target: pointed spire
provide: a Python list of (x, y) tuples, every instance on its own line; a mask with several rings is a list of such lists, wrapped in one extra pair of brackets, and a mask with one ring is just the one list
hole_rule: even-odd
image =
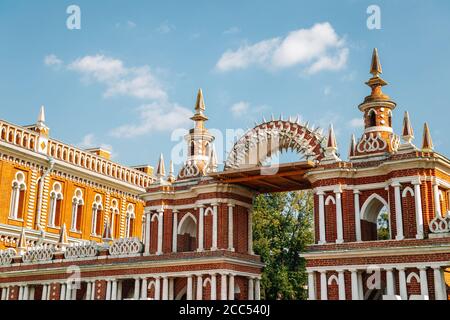
[(165, 166), (163, 154), (161, 152), (160, 158), (157, 169), (157, 177), (159, 178), (161, 178), (165, 177), (166, 174), (165, 170)]
[(336, 139), (333, 126), (334, 125), (330, 124), (328, 135), (327, 143), (327, 147), (325, 149), (325, 156), (322, 161), (324, 164), (337, 162), (342, 160), (337, 156), (337, 149), (338, 151)]
[(356, 135), (352, 134), (351, 139), (349, 153), (349, 158), (354, 157), (356, 154), (356, 141), (355, 136)]
[(427, 123), (425, 123), (424, 126), (423, 138), (422, 147), (422, 151), (427, 152), (432, 152), (434, 147), (431, 136), (429, 128)]
[(64, 251), (66, 246), (69, 244), (67, 235), (67, 231), (66, 224), (63, 224), (62, 228), (61, 228), (58, 241), (58, 245), (61, 250)]
[(27, 248), (27, 243), (25, 230), (23, 227), (19, 238), (17, 244), (18, 253), (21, 255), (22, 255), (26, 252)]
[(337, 144), (335, 135), (333, 126), (334, 125), (330, 124), (327, 143), (327, 148), (330, 148), (337, 149)]
[(380, 77), (381, 72), (382, 74), (382, 69), (380, 61), (378, 54), (378, 50), (375, 48), (373, 51), (370, 72), (373, 76), (366, 84), (372, 89), (371, 95), (365, 98), (365, 102), (380, 101), (389, 101), (390, 97), (386, 95), (382, 92), (382, 87), (387, 85), (388, 83)]
[(374, 48), (372, 58), (370, 73), (375, 77), (378, 77), (381, 73), (382, 75), (382, 67), (379, 59), (378, 52), (377, 48)]
[(407, 143), (411, 143), (414, 138), (414, 134), (413, 129), (411, 125), (409, 114), (406, 110), (405, 112), (403, 122), (402, 136), (403, 140)]
[(40, 124), (45, 124), (46, 119), (45, 118), (45, 107), (42, 105), (40, 109), (40, 111), (37, 123)]
[(206, 108), (205, 105), (202, 89), (200, 88), (198, 92), (197, 97), (195, 109), (196, 112), (200, 113), (204, 112)]
[(173, 182), (176, 180), (174, 173), (174, 165), (172, 160), (170, 160), (170, 167), (169, 172), (168, 181), (172, 183)]
[(216, 172), (218, 167), (217, 155), (216, 154), (215, 146), (213, 143), (212, 145), (209, 157), (209, 163), (208, 165), (210, 172)]

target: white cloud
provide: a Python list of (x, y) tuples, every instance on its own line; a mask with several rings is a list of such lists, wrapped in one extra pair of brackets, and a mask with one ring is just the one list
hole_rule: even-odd
[(48, 54), (50, 55), (45, 56), (44, 60), (44, 64), (47, 66), (51, 66), (58, 67), (62, 65), (63, 63), (63, 61), (57, 57), (57, 56), (53, 54)]
[(177, 28), (172, 24), (171, 24), (167, 21), (163, 21), (156, 29), (156, 31), (161, 34), (166, 34), (171, 32), (175, 30)]
[(329, 96), (332, 92), (332, 87), (330, 86), (326, 86), (324, 89), (324, 94), (325, 96)]
[(220, 71), (224, 72), (237, 69), (244, 69), (254, 65), (269, 69), (281, 69), (301, 65), (305, 67), (307, 73), (312, 74), (326, 70), (338, 70), (344, 68), (348, 58), (349, 50), (345, 45), (345, 40), (337, 34), (329, 22), (315, 24), (311, 29), (301, 29), (291, 32), (284, 38), (278, 37), (264, 40), (254, 44), (247, 44), (242, 46), (236, 50), (227, 50), (222, 56), (216, 64), (216, 68)]
[(137, 25), (135, 22), (131, 21), (127, 21), (127, 26), (132, 29), (133, 27), (134, 29)]
[(354, 118), (349, 121), (349, 126), (353, 128), (363, 128), (364, 126), (364, 119), (362, 118)]
[(161, 101), (141, 106), (137, 110), (140, 120), (138, 124), (129, 124), (121, 126), (113, 130), (111, 134), (116, 137), (120, 137), (129, 138), (144, 135), (154, 131), (169, 131), (187, 126), (191, 123), (190, 118), (192, 116), (192, 112), (185, 108), (177, 104)]
[(224, 35), (229, 35), (236, 34), (240, 32), (240, 28), (239, 28), (235, 26), (231, 27), (223, 32)]
[(241, 101), (241, 102), (236, 103), (231, 106), (231, 111), (234, 117), (240, 117), (247, 113), (249, 111), (250, 105), (248, 102)]
[(141, 99), (163, 99), (167, 98), (167, 94), (148, 66), (144, 66), (136, 68), (127, 68), (121, 60), (108, 57), (101, 55), (87, 56), (78, 59), (68, 65), (68, 69), (77, 72), (82, 75), (85, 82), (94, 81), (106, 85), (105, 97), (110, 97), (118, 95), (135, 97)]

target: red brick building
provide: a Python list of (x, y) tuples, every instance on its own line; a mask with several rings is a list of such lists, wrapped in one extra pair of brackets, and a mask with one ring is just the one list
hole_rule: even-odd
[[(0, 215), (0, 286), (1, 300), (99, 300), (150, 299), (163, 300), (186, 299), (259, 300), (261, 295), (260, 281), (263, 264), (253, 251), (252, 236), (252, 202), (257, 193), (310, 189), (314, 191), (315, 242), (303, 256), (307, 262), (309, 296), (310, 300), (428, 299), (445, 300), (449, 296), (444, 273), (450, 266), (450, 160), (434, 151), (429, 129), (426, 124), (420, 148), (413, 144), (414, 136), (408, 113), (404, 117), (401, 137), (395, 134), (392, 126), (396, 105), (381, 89), (387, 84), (381, 77), (381, 66), (375, 49), (371, 66), (372, 77), (367, 83), (373, 92), (359, 105), (364, 121), (364, 132), (358, 141), (352, 137), (348, 161), (341, 161), (332, 125), (325, 139), (320, 130), (298, 120), (271, 119), (255, 126), (238, 140), (229, 154), (223, 171), (218, 172), (214, 139), (205, 126), (207, 120), (202, 91), (198, 93), (194, 117), (194, 128), (186, 135), (187, 157), (179, 173), (175, 174), (172, 163), (167, 173), (162, 155), (155, 174), (146, 166), (127, 168), (111, 162), (101, 150), (88, 153), (50, 139), (43, 112), (36, 126), (20, 127), (1, 122), (0, 132), (1, 180), (6, 205), (2, 210), (10, 214)], [(295, 152), (306, 161), (279, 165), (267, 165), (273, 154), (284, 151)]]

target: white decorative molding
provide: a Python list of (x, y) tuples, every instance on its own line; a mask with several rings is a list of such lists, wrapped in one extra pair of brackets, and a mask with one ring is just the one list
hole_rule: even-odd
[(14, 257), (17, 256), (17, 253), (15, 249), (10, 248), (5, 250), (0, 251), (0, 264), (1, 266), (10, 265), (12, 262)]
[(387, 145), (386, 141), (382, 139), (381, 134), (379, 133), (377, 134), (371, 133), (369, 134), (365, 134), (359, 142), (357, 146), (357, 149), (359, 153), (382, 151), (386, 149)]
[(29, 248), (23, 255), (21, 260), (25, 263), (46, 262), (51, 261), (53, 258), (55, 251), (56, 251), (54, 246), (52, 245), (41, 245), (43, 246), (38, 246)]
[(430, 222), (429, 227), (431, 233), (436, 234), (441, 234), (450, 233), (450, 214), (446, 214), (448, 215), (445, 217), (438, 216), (436, 217)]
[(114, 241), (110, 247), (109, 250), (110, 255), (114, 256), (133, 255), (139, 254), (143, 252), (144, 247), (141, 241), (137, 238), (125, 238), (123, 239), (119, 239)]
[(85, 241), (87, 242), (75, 243), (68, 247), (66, 247), (66, 251), (65, 251), (64, 255), (66, 259), (75, 259), (88, 258), (97, 256), (98, 252), (98, 246), (96, 242), (94, 241)]

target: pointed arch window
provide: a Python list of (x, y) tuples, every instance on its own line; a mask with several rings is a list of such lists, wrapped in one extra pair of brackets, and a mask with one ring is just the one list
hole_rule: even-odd
[(61, 225), (62, 202), (63, 200), (62, 187), (60, 183), (56, 181), (53, 185), (52, 191), (50, 193), (50, 210), (48, 223), (49, 227), (60, 227)]
[(81, 189), (76, 189), (74, 196), (72, 200), (72, 214), (71, 231), (77, 232), (81, 231), (81, 229), (83, 210), (84, 202), (83, 197), (83, 193)]
[(25, 180), (26, 178), (24, 172), (17, 172), (14, 180), (12, 184), (12, 189), (10, 205), (10, 213), (9, 215), (11, 219), (22, 220), (23, 218), (25, 207), (25, 200), (26, 184)]
[(116, 239), (120, 238), (120, 215), (119, 204), (117, 200), (113, 198), (111, 205), (111, 219), (110, 223), (111, 229), (111, 234), (114, 239)]
[(134, 226), (135, 218), (136, 218), (135, 213), (135, 207), (133, 204), (129, 204), (127, 208), (127, 212), (126, 215), (127, 219), (126, 230), (126, 237), (131, 238), (129, 237), (133, 237)]
[(391, 127), (392, 127), (392, 112), (390, 109), (388, 112), (388, 126)]
[(92, 208), (92, 215), (91, 234), (94, 236), (101, 236), (103, 229), (102, 231), (103, 223), (103, 209), (102, 198), (100, 195), (96, 195), (95, 198)]
[(376, 125), (376, 111), (372, 109), (369, 112), (368, 116), (369, 122), (369, 127), (375, 127)]

